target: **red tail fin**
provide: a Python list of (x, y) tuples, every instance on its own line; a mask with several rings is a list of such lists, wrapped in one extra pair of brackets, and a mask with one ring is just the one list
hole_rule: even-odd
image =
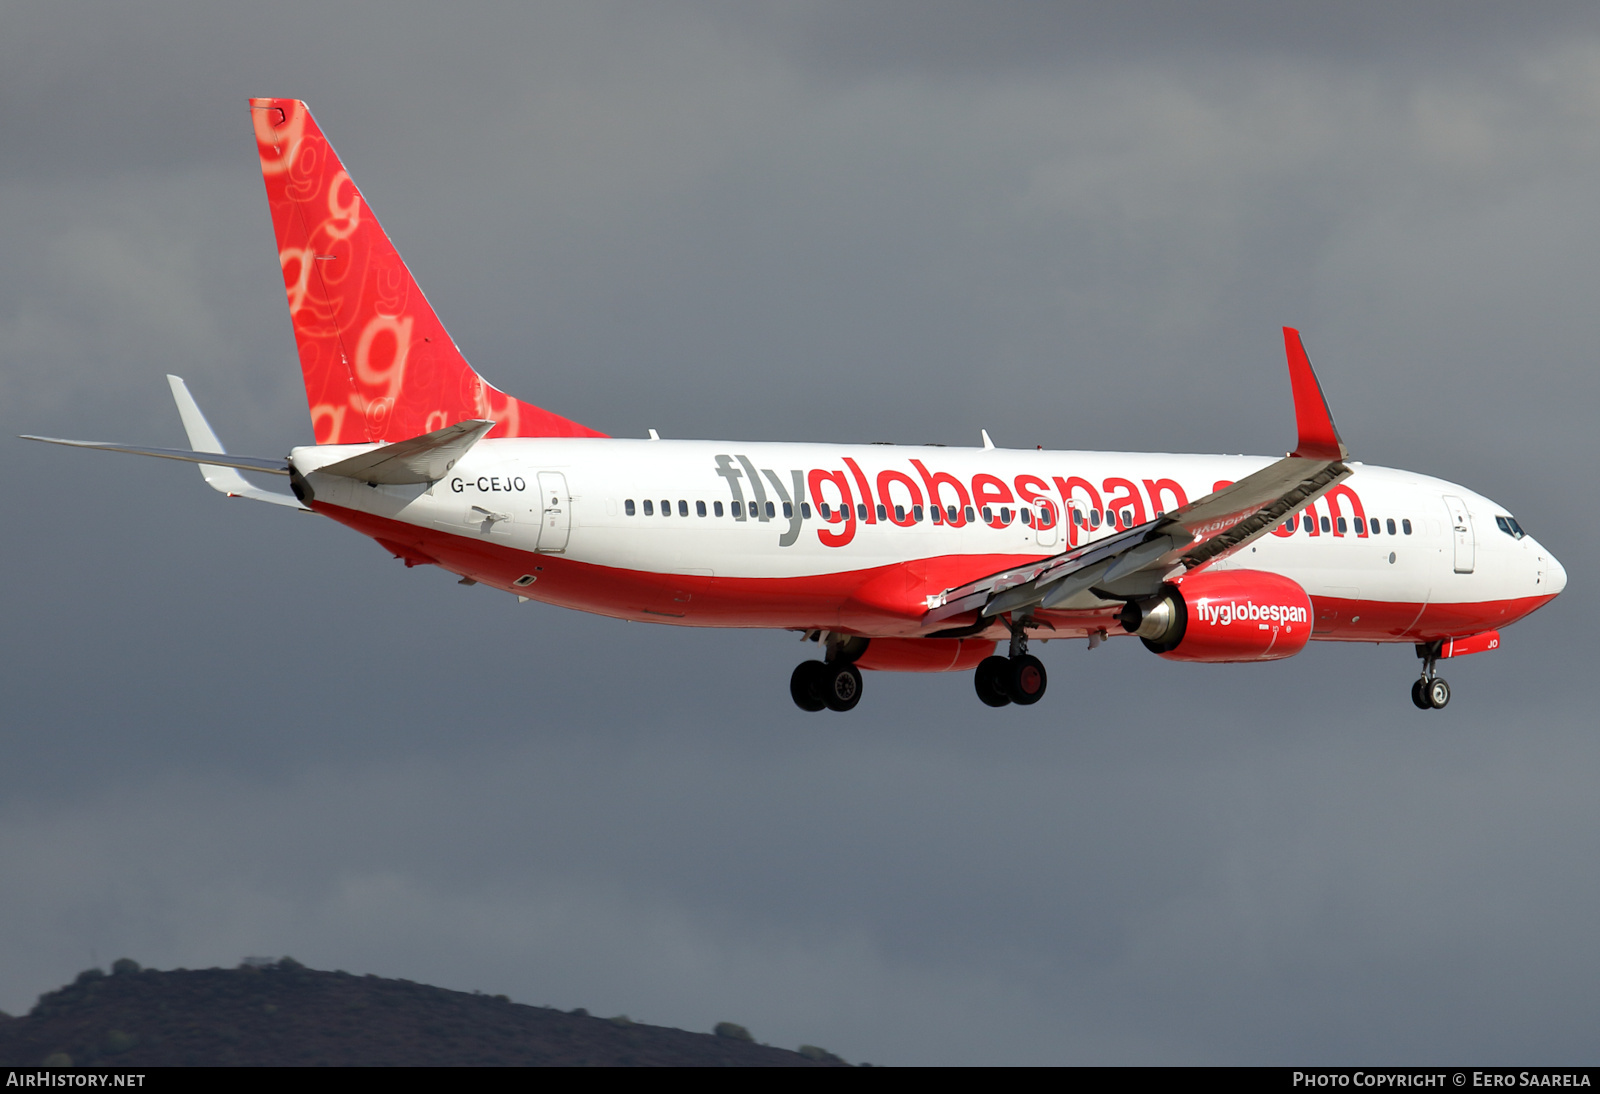
[(604, 436), (598, 432), (500, 392), (476, 374), (443, 327), (303, 101), (283, 99), (251, 99), (254, 127), (317, 444), (401, 441), (471, 418), (498, 422), (490, 437)]

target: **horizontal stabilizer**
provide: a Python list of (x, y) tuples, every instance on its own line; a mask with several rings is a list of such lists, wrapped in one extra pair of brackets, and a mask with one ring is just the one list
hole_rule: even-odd
[(118, 452), (170, 459), (200, 464), (282, 475), (290, 475), (290, 468), (286, 460), (235, 456), (221, 453), (127, 445), (107, 442), (95, 442), (28, 435), (20, 435), (24, 439), (90, 449)]
[(497, 423), (489, 420), (466, 420), (438, 430), (369, 451), (317, 469), (321, 473), (336, 475), (374, 484), (400, 485), (433, 483), (443, 477)]

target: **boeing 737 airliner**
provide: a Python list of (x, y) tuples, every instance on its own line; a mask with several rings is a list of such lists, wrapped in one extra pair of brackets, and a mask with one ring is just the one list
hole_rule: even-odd
[[(1349, 461), (1297, 330), (1283, 329), (1299, 439), (1286, 458), (1001, 449), (984, 440), (982, 449), (616, 439), (500, 392), (476, 374), (448, 335), (303, 101), (255, 98), (250, 109), (316, 441), (276, 460), (228, 456), (180, 378), (168, 377), (192, 448), (175, 450), (37, 437), (29, 439), (192, 461), (219, 492), (320, 513), (370, 537), (408, 566), (431, 565), (519, 597), (620, 618), (692, 626), (790, 629), (817, 643), (819, 655), (794, 669), (790, 696), (803, 710), (851, 710), (862, 696), (862, 671), (973, 671), (978, 698), (990, 706), (1037, 703), (1048, 681), (1029, 639), (1137, 636), (1152, 653), (1172, 661), (1243, 662), (1289, 658), (1314, 640), (1412, 644), (1422, 663), (1410, 695), (1419, 709), (1444, 708), (1451, 695), (1437, 662), (1499, 647), (1500, 630), (1552, 600), (1566, 585), (1563, 567), (1497, 502), (1446, 480)], [(287, 476), (292, 496), (249, 483), (240, 470)]]

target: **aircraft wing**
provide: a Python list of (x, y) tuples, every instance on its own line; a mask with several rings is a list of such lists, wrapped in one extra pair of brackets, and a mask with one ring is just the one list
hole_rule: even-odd
[(1243, 479), (1157, 519), (1036, 562), (993, 574), (945, 592), (923, 618), (929, 626), (977, 611), (979, 622), (1007, 613), (1059, 609), (1086, 592), (1105, 602), (1150, 597), (1175, 571), (1194, 569), (1238, 550), (1320, 496), (1352, 472), (1344, 462), (1346, 453), (1297, 330), (1285, 327), (1284, 335), (1300, 440), (1294, 452)]

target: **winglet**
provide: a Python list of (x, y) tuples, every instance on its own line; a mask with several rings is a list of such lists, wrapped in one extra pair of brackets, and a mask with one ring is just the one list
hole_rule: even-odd
[(1298, 445), (1290, 455), (1302, 458), (1324, 460), (1342, 460), (1349, 454), (1337, 431), (1320, 384), (1304, 347), (1298, 330), (1284, 326), (1283, 332), (1298, 429)]
[[(196, 452), (227, 456), (225, 449), (181, 377), (170, 374), (166, 377), (192, 450)], [(257, 487), (245, 480), (235, 466), (201, 463), (200, 468), (204, 481), (214, 489), (230, 497), (242, 497), (300, 509), (305, 508), (296, 498)]]

